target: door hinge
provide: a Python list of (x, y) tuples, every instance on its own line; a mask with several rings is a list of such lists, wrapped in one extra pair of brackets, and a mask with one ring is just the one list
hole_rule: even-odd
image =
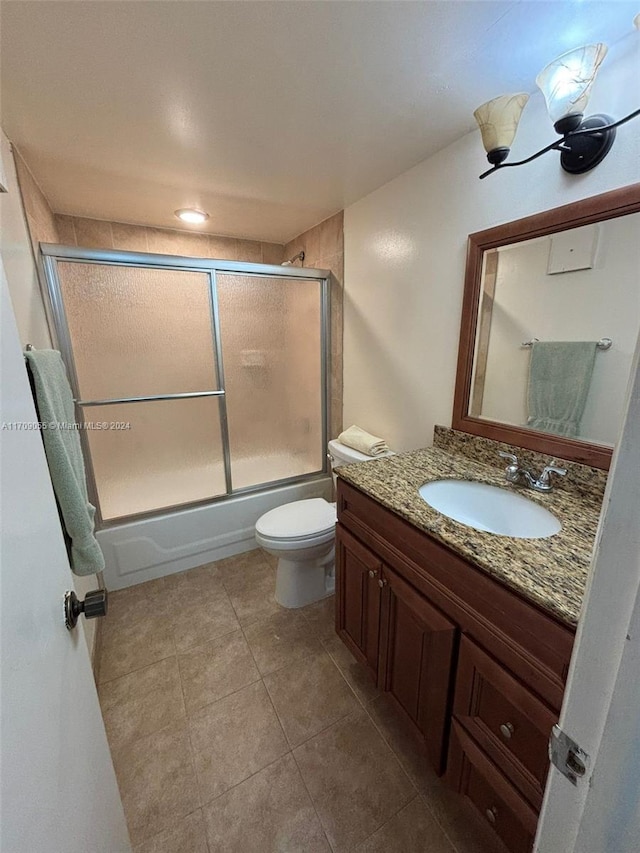
[(554, 725), (549, 741), (549, 757), (552, 765), (556, 767), (573, 785), (577, 786), (578, 782), (586, 773), (590, 756), (557, 725)]

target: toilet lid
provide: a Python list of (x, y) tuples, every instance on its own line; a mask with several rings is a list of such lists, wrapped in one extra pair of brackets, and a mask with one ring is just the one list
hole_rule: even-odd
[(331, 530), (337, 521), (336, 506), (321, 498), (315, 498), (289, 503), (269, 511), (262, 516), (256, 524), (256, 531), (266, 537), (281, 539), (306, 537), (316, 535)]

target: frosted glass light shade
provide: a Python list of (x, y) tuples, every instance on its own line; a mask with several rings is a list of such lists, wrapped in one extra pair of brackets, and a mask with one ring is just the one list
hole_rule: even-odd
[(537, 76), (536, 81), (545, 98), (549, 115), (554, 124), (566, 116), (583, 114), (586, 107), (597, 71), (607, 52), (606, 44), (598, 43), (577, 48), (562, 55), (546, 66)]
[(529, 97), (525, 92), (517, 94), (500, 96), (478, 107), (474, 112), (474, 116), (480, 129), (484, 148), (487, 153), (499, 148), (510, 148), (514, 138), (521, 115)]
[(637, 13), (633, 20), (633, 23), (636, 29), (640, 30), (640, 13)]

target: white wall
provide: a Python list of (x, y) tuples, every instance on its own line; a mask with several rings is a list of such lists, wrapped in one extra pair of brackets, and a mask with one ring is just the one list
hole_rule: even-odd
[(483, 418), (524, 426), (527, 418), (526, 392), (531, 351), (520, 346), (521, 342), (536, 337), (542, 340), (597, 340), (605, 336), (614, 339), (610, 350), (597, 352), (592, 379), (579, 435), (587, 440), (614, 445), (621, 426), (628, 378), (640, 326), (640, 213), (584, 228), (597, 231), (598, 247), (592, 268), (551, 275), (546, 273), (552, 237), (543, 237), (500, 249), (493, 306), (482, 411)]
[[(561, 170), (556, 153), (549, 153), (527, 166), (504, 170), (480, 182), (477, 176), (487, 168), (479, 133), (474, 131), (346, 209), (345, 218), (344, 423), (355, 423), (386, 437), (397, 451), (431, 444), (434, 424), (451, 424), (467, 234), (620, 187), (640, 180), (640, 135), (637, 120), (620, 128), (612, 151), (601, 165), (585, 175), (573, 176)], [(606, 112), (619, 118), (636, 109), (640, 55), (639, 33), (631, 33), (620, 47), (618, 60), (600, 69), (588, 113)], [(527, 156), (550, 142), (555, 135), (539, 93), (532, 96), (524, 112), (511, 157), (515, 160)]]

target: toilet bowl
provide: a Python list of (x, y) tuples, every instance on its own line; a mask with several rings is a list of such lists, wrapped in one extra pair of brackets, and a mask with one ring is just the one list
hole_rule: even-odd
[[(335, 526), (337, 519), (336, 505), (320, 497), (288, 503), (267, 512), (258, 519), (255, 529), (255, 537), (259, 546), (278, 559), (275, 597), (279, 604), (287, 608), (302, 607), (333, 594), (335, 587)], [(334, 440), (329, 442), (329, 452), (332, 468), (353, 462), (367, 460), (371, 458)]]

